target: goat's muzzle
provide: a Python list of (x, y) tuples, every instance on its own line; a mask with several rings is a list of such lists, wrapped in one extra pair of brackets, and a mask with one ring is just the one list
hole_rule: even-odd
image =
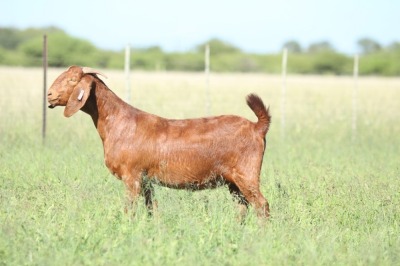
[(49, 104), (48, 108), (52, 109), (57, 106), (58, 98), (54, 99), (53, 99), (48, 98), (48, 102)]

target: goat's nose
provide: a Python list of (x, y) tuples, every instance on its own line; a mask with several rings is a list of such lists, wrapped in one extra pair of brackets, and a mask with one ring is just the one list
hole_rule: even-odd
[(53, 94), (50, 92), (48, 92), (47, 96), (51, 96)]

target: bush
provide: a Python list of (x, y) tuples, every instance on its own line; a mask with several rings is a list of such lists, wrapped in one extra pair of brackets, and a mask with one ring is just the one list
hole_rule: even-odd
[(166, 70), (192, 71), (200, 71), (204, 70), (204, 55), (203, 55), (199, 53), (195, 53), (191, 52), (193, 53), (174, 53), (166, 54), (165, 57), (165, 66)]
[(364, 75), (380, 75), (391, 76), (400, 75), (400, 51), (381, 51), (381, 52), (365, 55), (360, 58), (360, 73)]
[(163, 51), (160, 48), (156, 47), (151, 47), (147, 49), (135, 50), (134, 49), (131, 55), (131, 65), (134, 69), (151, 70), (164, 70), (166, 66), (165, 65), (165, 60)]
[(352, 71), (352, 67), (351, 69), (352, 63), (351, 58), (341, 54), (329, 51), (325, 51), (327, 52), (322, 52), (311, 55), (312, 59), (312, 70), (311, 68), (312, 73), (323, 74), (337, 74), (335, 75), (344, 74), (350, 74)]

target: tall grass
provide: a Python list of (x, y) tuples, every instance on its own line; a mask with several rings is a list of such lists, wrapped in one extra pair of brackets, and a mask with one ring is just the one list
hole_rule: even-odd
[[(255, 117), (245, 104), (244, 96), (252, 91), (258, 93), (271, 108), (273, 120), (267, 139), (267, 147), (261, 179), (261, 190), (270, 201), (272, 218), (264, 225), (251, 210), (244, 224), (237, 223), (237, 211), (226, 188), (199, 192), (178, 191), (156, 186), (156, 197), (159, 203), (159, 208), (154, 218), (147, 218), (143, 202), (139, 202), (138, 213), (133, 219), (122, 212), (125, 193), (123, 184), (110, 175), (103, 163), (102, 145), (89, 117), (81, 112), (69, 119), (63, 118), (62, 107), (48, 111), (48, 128), (46, 144), (42, 146), (41, 133), (42, 76), (39, 69), (1, 68), (0, 76), (0, 265), (265, 265), (358, 265), (395, 265), (400, 263), (400, 178), (399, 133), (400, 79), (362, 78), (359, 82), (359, 101), (357, 139), (351, 142), (351, 111), (352, 79), (345, 77), (292, 76), (288, 78), (287, 115), (284, 140), (280, 133), (280, 78), (276, 76), (216, 74), (211, 76), (211, 114), (239, 114), (254, 121)], [(205, 80), (203, 74), (159, 73), (136, 73), (132, 75), (132, 99), (134, 106), (165, 117), (185, 118), (205, 115)], [(105, 71), (109, 78), (105, 81), (118, 95), (125, 96), (123, 72)], [(49, 82), (63, 70), (51, 69)]]

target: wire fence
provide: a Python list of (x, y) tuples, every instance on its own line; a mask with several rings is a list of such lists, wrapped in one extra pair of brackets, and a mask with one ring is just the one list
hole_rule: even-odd
[[(282, 52), (281, 77), (281, 137), (283, 141), (285, 139), (286, 115), (287, 90), (288, 90), (286, 79), (287, 79), (287, 69), (288, 61), (290, 64), (290, 56), (286, 47)], [(43, 38), (43, 51), (42, 58), (32, 58), (33, 61), (42, 61), (43, 71), (43, 107), (42, 130), (43, 143), (45, 143), (46, 133), (46, 107), (47, 103), (46, 101), (47, 79), (47, 67), (49, 63), (56, 60), (56, 58), (49, 58), (47, 50), (47, 38), (46, 34)], [(354, 60), (353, 75), (354, 83), (352, 95), (352, 140), (356, 140), (357, 126), (357, 111), (359, 107), (358, 98), (358, 81), (359, 59), (358, 55), (355, 55)], [(210, 73), (212, 68), (210, 61), (210, 51), (212, 48), (207, 44), (205, 47), (204, 61), (205, 81), (205, 109), (206, 115), (210, 115), (211, 101), (211, 88)], [(127, 45), (125, 51), (124, 67), (126, 79), (126, 101), (130, 104), (132, 91), (131, 84), (130, 67), (131, 49), (130, 45)]]

